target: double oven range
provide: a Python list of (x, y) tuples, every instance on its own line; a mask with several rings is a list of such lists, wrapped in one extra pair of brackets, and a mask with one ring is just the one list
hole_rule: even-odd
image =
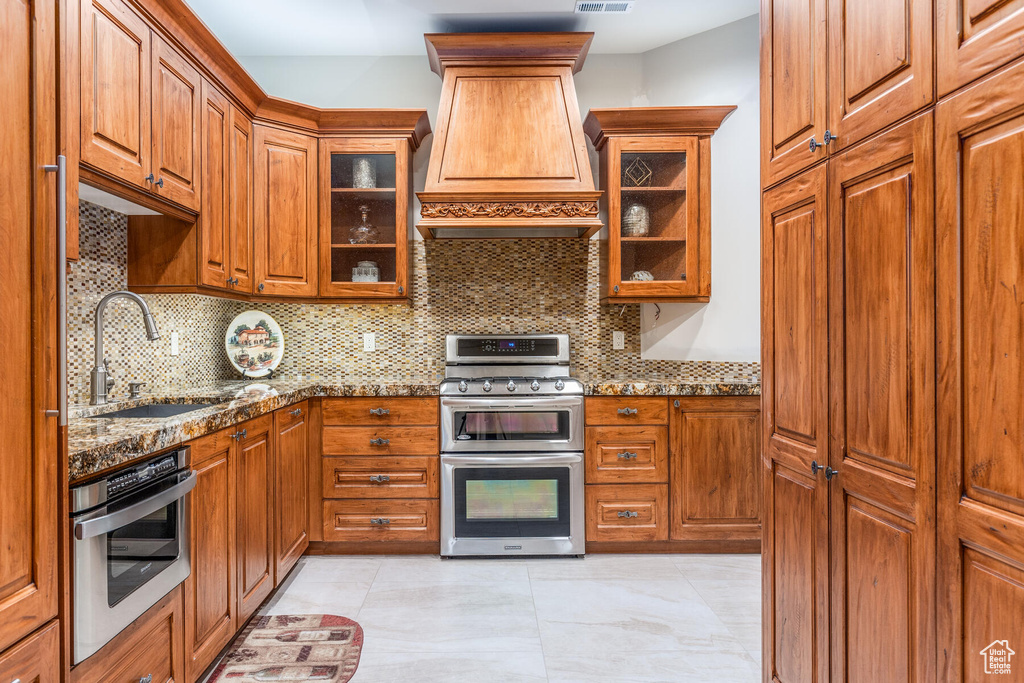
[(446, 373), (440, 387), (441, 433), (441, 556), (580, 555), (584, 554), (583, 480), (583, 384), (569, 376), (569, 344), (568, 335), (449, 335), (446, 339)]

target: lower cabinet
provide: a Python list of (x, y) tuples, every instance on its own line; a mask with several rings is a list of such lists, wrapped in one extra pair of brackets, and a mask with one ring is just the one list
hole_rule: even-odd
[(585, 502), (588, 551), (602, 550), (602, 543), (615, 543), (606, 549), (623, 550), (622, 543), (642, 542), (645, 550), (758, 550), (760, 541), (760, 410), (758, 397), (620, 397), (589, 397), (586, 402)]
[(112, 683), (144, 681), (152, 683), (170, 683), (186, 681), (183, 639), (183, 610), (182, 589), (179, 585), (94, 655), (73, 669), (71, 673), (71, 683)]
[(308, 436), (309, 428), (309, 402), (305, 401), (274, 413), (274, 423), (276, 446), (276, 484), (275, 582), (280, 583), (305, 551), (309, 543), (309, 516), (308, 512), (309, 478)]
[(438, 398), (365, 398), (323, 399), (322, 453), (321, 472), (323, 502), (322, 540), (326, 542), (363, 543), (388, 542), (439, 542), (439, 513)]
[(21, 683), (56, 683), (61, 680), (60, 671), (60, 650), (59, 637), (60, 631), (58, 622), (54, 620), (40, 631), (8, 649), (0, 657), (0, 681), (17, 681)]
[(273, 455), (273, 415), (267, 415), (242, 424), (231, 436), (237, 440), (236, 452), (237, 494), (236, 500), (237, 538), (237, 600), (238, 618), (240, 622), (246, 621), (273, 590), (275, 578), (274, 547), (274, 505), (275, 477)]

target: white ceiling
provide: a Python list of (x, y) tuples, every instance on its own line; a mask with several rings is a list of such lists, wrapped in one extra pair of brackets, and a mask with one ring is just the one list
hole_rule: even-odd
[(575, 30), (596, 32), (590, 53), (640, 53), (757, 13), (760, 0), (636, 0), (633, 11), (626, 15), (574, 15), (574, 0), (188, 0), (192, 7), (235, 56), (336, 56), (425, 55), (424, 32), (476, 31)]

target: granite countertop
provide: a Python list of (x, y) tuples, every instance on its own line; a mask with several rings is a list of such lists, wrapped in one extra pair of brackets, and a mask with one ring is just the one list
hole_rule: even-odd
[[(104, 406), (71, 406), (68, 433), (69, 479), (75, 482), (149, 454), (169, 448), (313, 397), (390, 396), (438, 396), (438, 377), (394, 379), (368, 378), (346, 378), (342, 381), (313, 379), (278, 379), (261, 382), (228, 380), (201, 387), (167, 387), (136, 400), (112, 402)], [(761, 394), (759, 378), (649, 376), (644, 378), (582, 378), (586, 395), (683, 396), (752, 396)], [(179, 416), (164, 418), (114, 418), (92, 417), (96, 414), (154, 403), (208, 403), (215, 404)]]

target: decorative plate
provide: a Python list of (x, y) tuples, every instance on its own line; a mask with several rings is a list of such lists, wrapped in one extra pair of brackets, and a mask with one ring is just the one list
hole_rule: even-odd
[(277, 368), (283, 358), (284, 348), (283, 334), (280, 327), (272, 317), (262, 311), (250, 310), (238, 315), (230, 324), (227, 330), (225, 340), (225, 348), (230, 362), (244, 377), (255, 378), (268, 376)]

